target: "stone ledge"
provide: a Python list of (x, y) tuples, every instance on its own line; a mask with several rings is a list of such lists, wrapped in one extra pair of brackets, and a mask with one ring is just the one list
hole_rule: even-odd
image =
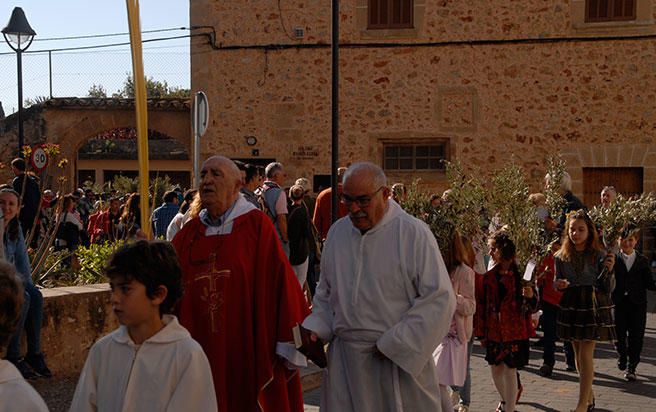
[[(41, 340), (42, 349), (46, 356), (49, 367), (57, 377), (70, 377), (76, 380), (86, 360), (89, 349), (98, 339), (118, 327), (118, 323), (112, 311), (109, 300), (110, 296), (109, 284), (95, 284), (82, 286), (41, 289), (44, 299), (44, 316)], [(311, 363), (307, 368), (301, 369), (301, 379), (303, 391), (311, 391), (321, 386), (323, 371)]]
[(83, 366), (90, 348), (98, 339), (118, 327), (118, 323), (112, 312), (109, 300), (110, 296), (110, 290), (108, 284), (93, 285), (45, 289), (41, 289), (44, 299), (44, 314), (41, 338), (41, 345), (49, 366), (53, 373), (59, 376), (78, 376)]
[(44, 299), (53, 298), (61, 296), (77, 295), (89, 293), (109, 292), (109, 284), (105, 283), (101, 284), (97, 284), (80, 286), (64, 287), (41, 289), (40, 290), (44, 298)]

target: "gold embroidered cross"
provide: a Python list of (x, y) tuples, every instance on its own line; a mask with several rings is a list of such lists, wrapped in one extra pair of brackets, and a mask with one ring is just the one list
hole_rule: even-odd
[(218, 328), (217, 321), (219, 321), (220, 313), (219, 311), (224, 302), (223, 293), (217, 289), (217, 279), (222, 277), (229, 278), (231, 271), (229, 270), (216, 270), (216, 253), (211, 253), (208, 272), (200, 274), (193, 280), (196, 282), (203, 281), (207, 281), (207, 285), (203, 285), (203, 293), (201, 296), (201, 300), (207, 303), (208, 307), (207, 313), (210, 315), (210, 321), (211, 331), (214, 333), (218, 332)]

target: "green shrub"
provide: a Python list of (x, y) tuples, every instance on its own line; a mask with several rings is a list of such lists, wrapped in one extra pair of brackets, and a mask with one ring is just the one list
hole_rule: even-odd
[(101, 244), (92, 244), (88, 247), (80, 247), (75, 251), (79, 267), (75, 275), (74, 283), (78, 285), (87, 284), (103, 283), (107, 281), (102, 271), (112, 253), (125, 242), (123, 241), (117, 241), (115, 242), (105, 242)]
[[(46, 287), (67, 286), (74, 284), (74, 274), (70, 267), (66, 267), (61, 264), (63, 260), (70, 256), (70, 252), (63, 250), (56, 251), (51, 246), (45, 254), (44, 261), (38, 273), (33, 273), (33, 280), (35, 284)], [(32, 249), (28, 249), (29, 253), (33, 253)], [(33, 261), (33, 257), (31, 255), (29, 260)]]

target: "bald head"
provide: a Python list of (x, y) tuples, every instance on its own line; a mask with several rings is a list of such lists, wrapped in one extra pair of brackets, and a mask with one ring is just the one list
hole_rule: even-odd
[(203, 167), (207, 164), (211, 163), (213, 164), (220, 165), (226, 175), (234, 179), (241, 179), (241, 173), (238, 167), (235, 162), (228, 158), (224, 156), (218, 155), (214, 155), (205, 160)]
[(216, 155), (209, 158), (202, 164), (201, 173), (200, 195), (203, 205), (213, 218), (220, 217), (237, 199), (239, 190), (241, 186), (241, 174), (235, 163), (231, 160), (223, 156)]
[(344, 173), (343, 180), (345, 184), (347, 180), (356, 178), (370, 181), (371, 185), (376, 187), (387, 186), (387, 179), (382, 169), (378, 166), (369, 162), (357, 162), (350, 166)]

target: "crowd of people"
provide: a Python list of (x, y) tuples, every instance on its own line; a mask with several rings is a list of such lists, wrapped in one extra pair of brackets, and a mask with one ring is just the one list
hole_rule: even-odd
[[(111, 303), (121, 327), (92, 345), (71, 405), (71, 411), (143, 409), (152, 410), (303, 411), (299, 368), (306, 366), (314, 348), (327, 344), (328, 367), (323, 374), (322, 411), (468, 411), (471, 399), (470, 359), (476, 338), (482, 346), (500, 399), (496, 411), (514, 412), (523, 391), (519, 371), (529, 362), (529, 339), (536, 335), (536, 313), (541, 313), (543, 360), (540, 376), (552, 376), (556, 341), (566, 342), (567, 367), (579, 373), (579, 397), (575, 412), (595, 409), (593, 387), (595, 342), (615, 341), (619, 367), (629, 382), (636, 379), (646, 321), (646, 289), (656, 289), (647, 259), (635, 250), (640, 231), (634, 227), (624, 228), (618, 254), (605, 251), (599, 244), (597, 231), (581, 201), (573, 195), (567, 173), (559, 184), (565, 207), (558, 216), (549, 216), (541, 193), (530, 196), (546, 231), (561, 235), (551, 245), (551, 253), (538, 265), (536, 282), (525, 281), (518, 266), (516, 245), (501, 223), (479, 239), (454, 231), (447, 251), (442, 251), (428, 226), (404, 211), (401, 205), (407, 192), (402, 183), (389, 186), (383, 169), (369, 162), (359, 162), (338, 170), (339, 221), (331, 222), (331, 188), (313, 198), (310, 180), (299, 176), (289, 188), (284, 166), (276, 161), (263, 169), (214, 155), (203, 162), (198, 190), (165, 192), (162, 204), (150, 213), (155, 241), (141, 240), (139, 194), (129, 194), (124, 202), (112, 193), (100, 197), (88, 190), (63, 196), (57, 247), (72, 250), (80, 244), (129, 239), (107, 262), (104, 272), (111, 284)], [(0, 189), (5, 264), (0, 264), (0, 347), (8, 351), (0, 367), (0, 396), (9, 387), (22, 410), (48, 410), (36, 392), (20, 377), (51, 376), (39, 344), (44, 299), (32, 282), (26, 245), (35, 237), (24, 226), (54, 218), (46, 213), (59, 199), (47, 191), (30, 200), (25, 164), (17, 158), (13, 184)], [(602, 204), (610, 205), (617, 191), (607, 186), (601, 193)], [(433, 208), (448, 200), (449, 192), (429, 199)], [(27, 354), (21, 356), (19, 343), (24, 330), (27, 336)], [(34, 211), (25, 203), (37, 201)]]

